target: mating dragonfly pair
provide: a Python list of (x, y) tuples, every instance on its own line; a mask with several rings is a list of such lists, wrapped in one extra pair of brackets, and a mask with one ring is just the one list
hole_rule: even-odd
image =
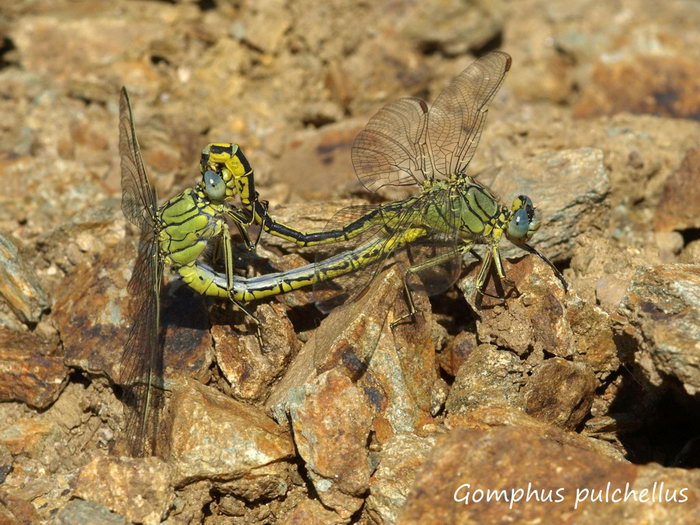
[[(449, 84), (430, 108), (421, 98), (403, 98), (384, 106), (358, 135), (352, 147), (352, 161), (360, 182), (371, 192), (388, 185), (418, 187), (417, 196), (373, 206), (352, 206), (337, 213), (323, 232), (301, 232), (272, 219), (255, 191), (253, 171), (240, 149), (232, 144), (211, 144), (203, 150), (200, 165), (202, 180), (158, 207), (155, 189), (146, 174), (135, 133), (132, 114), (126, 90), (122, 88), (120, 106), (120, 150), (122, 167), (123, 213), (141, 232), (138, 256), (128, 288), (133, 299), (132, 324), (123, 354), (121, 380), (128, 409), (126, 433), (130, 452), (136, 456), (154, 452), (159, 410), (163, 401), (162, 366), (159, 343), (159, 297), (164, 265), (171, 265), (188, 285), (202, 294), (229, 299), (251, 318), (260, 336), (258, 319), (245, 308), (244, 303), (332, 280), (350, 301), (368, 287), (388, 259), (406, 255), (410, 261), (403, 271), (410, 318), (416, 313), (411, 293), (420, 285), (430, 295), (444, 290), (457, 280), (464, 255), (478, 244), (487, 245), (475, 283), (481, 293), (492, 266), (501, 280), (506, 278), (498, 248), (503, 236), (523, 249), (544, 259), (567, 289), (563, 276), (545, 256), (526, 243), (540, 225), (540, 217), (530, 198), (520, 195), (508, 209), (484, 186), (465, 173), (476, 150), (489, 105), (511, 65), (510, 55), (495, 51), (475, 61)], [(336, 243), (338, 254), (292, 270), (248, 278), (234, 276), (232, 244), (227, 219), (233, 223), (250, 249), (254, 248), (245, 228), (256, 223), (266, 232), (302, 246)], [(199, 259), (210, 241), (218, 238), (223, 246), (224, 274)], [(231, 200), (239, 197), (241, 208), (233, 207)]]

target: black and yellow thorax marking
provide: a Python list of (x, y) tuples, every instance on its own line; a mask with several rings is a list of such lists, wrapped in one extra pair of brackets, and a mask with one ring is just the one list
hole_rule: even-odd
[(203, 186), (200, 182), (195, 187), (187, 189), (161, 206), (158, 214), (160, 227), (159, 236), (159, 244), (161, 252), (167, 263), (177, 267), (192, 264), (204, 250), (208, 241), (221, 232), (223, 221), (223, 204), (212, 203), (205, 194)]

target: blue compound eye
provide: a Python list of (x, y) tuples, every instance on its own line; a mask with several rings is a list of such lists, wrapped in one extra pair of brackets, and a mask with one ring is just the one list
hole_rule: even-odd
[(508, 227), (507, 236), (512, 239), (525, 239), (530, 229), (530, 218), (528, 215), (528, 210), (524, 208), (521, 208), (514, 213), (509, 223)]
[(221, 176), (215, 172), (207, 169), (204, 174), (205, 190), (208, 197), (214, 201), (221, 201), (224, 199), (226, 192), (226, 185)]

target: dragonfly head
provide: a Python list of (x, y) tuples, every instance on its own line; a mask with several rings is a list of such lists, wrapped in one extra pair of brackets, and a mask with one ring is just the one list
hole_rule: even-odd
[(218, 202), (231, 198), (241, 192), (241, 186), (245, 183), (245, 179), (251, 170), (247, 160), (237, 145), (230, 143), (212, 143), (203, 148), (200, 161), (200, 169), (203, 179), (204, 191), (211, 200)]
[(517, 244), (527, 242), (539, 228), (541, 224), (541, 218), (539, 213), (535, 208), (530, 198), (520, 194), (514, 201), (511, 210), (511, 216), (506, 233), (506, 235), (509, 239)]

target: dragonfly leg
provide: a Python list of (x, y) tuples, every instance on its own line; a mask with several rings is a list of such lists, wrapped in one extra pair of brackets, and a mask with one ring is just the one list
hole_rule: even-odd
[(423, 262), (412, 266), (405, 270), (403, 276), (403, 283), (408, 305), (409, 312), (390, 324), (392, 330), (397, 326), (405, 322), (409, 318), (415, 320), (416, 309), (409, 283), (408, 281), (410, 276), (423, 270), (443, 263), (451, 259), (458, 254), (462, 254), (471, 249), (472, 243), (469, 243)]
[(493, 245), (486, 253), (483, 259), (476, 281), (476, 289), (478, 294), (496, 299), (506, 299), (506, 295), (501, 296), (488, 293), (484, 288), (486, 283), (486, 279), (492, 263), (496, 267), (496, 272), (500, 280), (505, 284), (511, 287), (515, 287), (515, 283), (506, 277), (499, 250), (497, 245)]
[[(243, 239), (244, 244), (249, 251), (255, 250), (260, 237), (260, 233), (254, 243), (252, 242), (248, 233), (246, 227), (253, 223), (253, 219), (243, 215), (237, 210), (227, 207), (225, 211), (226, 216), (232, 219)], [(230, 244), (230, 238), (227, 233), (227, 237)]]
[(256, 336), (261, 349), (264, 348), (262, 339), (261, 324), (258, 318), (253, 314), (247, 310), (243, 303), (235, 298), (234, 293), (234, 277), (233, 270), (234, 270), (231, 240), (228, 226), (223, 224), (221, 235), (223, 239), (224, 253), (224, 263), (226, 276), (227, 290), (228, 296), (231, 302), (239, 308), (248, 318), (252, 320), (255, 326)]
[[(255, 198), (262, 208), (263, 209), (262, 218), (260, 222), (261, 225), (258, 231), (257, 236), (253, 245), (253, 249), (257, 248), (263, 229), (264, 229), (262, 225), (264, 225), (268, 219), (269, 215), (268, 216), (269, 201), (265, 200), (257, 200), (257, 193)], [(255, 220), (255, 213), (253, 213), (251, 217), (251, 222)]]

